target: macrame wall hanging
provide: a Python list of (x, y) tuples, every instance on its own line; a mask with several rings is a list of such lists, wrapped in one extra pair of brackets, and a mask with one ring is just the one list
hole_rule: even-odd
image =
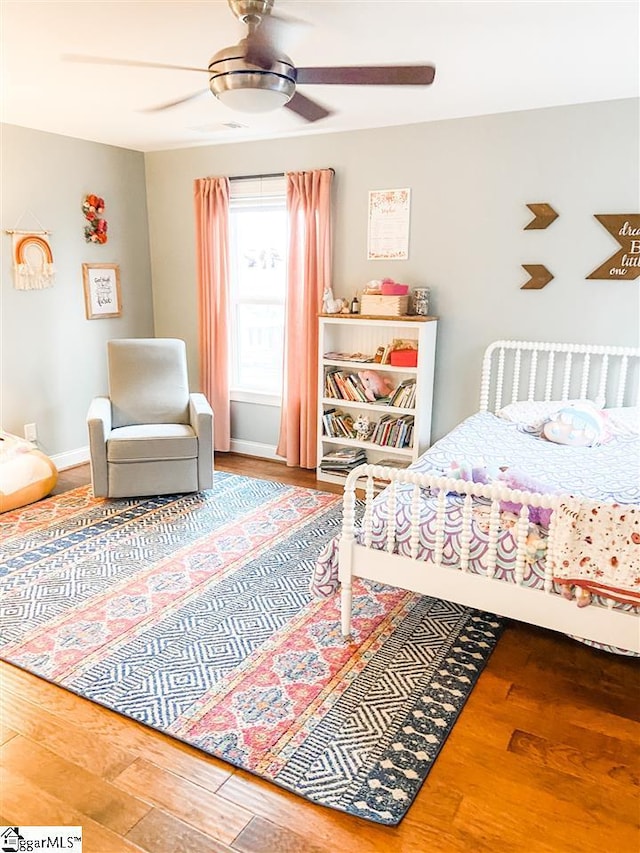
[(47, 239), (48, 232), (24, 232), (14, 231), (13, 236), (14, 278), (14, 288), (21, 290), (46, 289), (54, 284), (55, 272), (51, 248)]
[(51, 232), (43, 228), (35, 215), (30, 211), (26, 211), (18, 219), (17, 225), (27, 212), (40, 226), (40, 230), (19, 230), (14, 228), (5, 232), (12, 236), (13, 248), (13, 255), (14, 287), (19, 290), (38, 290), (50, 287), (54, 284), (55, 274), (52, 251), (48, 238)]

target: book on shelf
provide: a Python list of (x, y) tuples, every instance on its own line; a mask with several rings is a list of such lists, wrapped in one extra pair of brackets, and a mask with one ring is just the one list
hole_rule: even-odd
[(386, 467), (397, 469), (403, 469), (408, 468), (410, 464), (410, 460), (393, 458), (394, 457), (385, 457), (385, 458), (378, 460), (375, 464)]
[(391, 353), (400, 350), (408, 350), (417, 351), (418, 348), (417, 341), (412, 339), (408, 340), (402, 339), (394, 339), (385, 345), (379, 346), (372, 360), (376, 363), (384, 365), (391, 363)]
[[(411, 463), (410, 460), (391, 458), (393, 457), (386, 457), (376, 461), (376, 465), (399, 470), (407, 469)], [(374, 486), (378, 489), (384, 488), (392, 481), (387, 477), (374, 477)]]
[(366, 461), (365, 459), (353, 466), (344, 468), (339, 468), (328, 466), (321, 464), (320, 469), (323, 473), (327, 474), (331, 474), (342, 477), (346, 478), (351, 471), (358, 467)]
[(358, 374), (345, 372), (341, 370), (333, 369), (326, 372), (325, 376), (324, 397), (334, 399), (339, 399), (352, 402), (373, 403), (379, 406), (387, 405), (400, 408), (415, 408), (416, 379), (414, 378), (403, 380), (390, 394), (378, 397), (373, 402), (367, 397), (364, 385)]
[(356, 432), (353, 425), (353, 418), (350, 414), (331, 408), (324, 411), (322, 417), (323, 426), (325, 435), (335, 438), (355, 438)]
[(321, 470), (330, 473), (346, 474), (355, 468), (367, 461), (366, 452), (361, 448), (339, 448), (323, 455), (320, 464)]
[(335, 461), (351, 461), (360, 456), (365, 454), (365, 449), (353, 447), (340, 447), (324, 454), (323, 459)]
[(414, 419), (413, 415), (405, 415), (397, 417), (390, 415), (385, 415), (378, 420), (371, 438), (372, 442), (381, 446), (385, 446), (399, 448), (411, 447), (413, 439)]
[(416, 382), (415, 377), (401, 381), (391, 396), (389, 401), (389, 405), (401, 408), (415, 408), (415, 398)]
[(326, 397), (355, 402), (369, 402), (365, 392), (366, 390), (358, 374), (350, 373), (334, 369), (326, 371), (325, 378), (325, 387), (324, 392)]
[(324, 358), (328, 360), (351, 362), (370, 363), (374, 361), (374, 356), (357, 352), (355, 353), (349, 353), (334, 351), (331, 351), (324, 353)]

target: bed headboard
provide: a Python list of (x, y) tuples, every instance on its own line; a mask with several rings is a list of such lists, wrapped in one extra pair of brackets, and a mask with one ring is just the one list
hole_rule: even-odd
[(640, 377), (640, 348), (577, 344), (500, 340), (490, 344), (485, 351), (482, 369), (480, 411), (497, 411), (507, 403), (525, 400), (543, 401), (575, 399), (592, 399), (600, 408), (638, 405)]

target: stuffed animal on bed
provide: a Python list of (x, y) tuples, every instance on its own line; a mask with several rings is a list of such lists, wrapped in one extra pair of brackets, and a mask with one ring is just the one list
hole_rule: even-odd
[(469, 462), (453, 460), (450, 464), (449, 468), (445, 473), (446, 476), (456, 479), (460, 479), (464, 481), (482, 484), (488, 484), (498, 477), (499, 473), (498, 467), (493, 469), (483, 464), (475, 465)]
[[(446, 476), (476, 483), (486, 484), (498, 481), (511, 489), (542, 494), (546, 494), (555, 491), (525, 474), (506, 468), (500, 468), (483, 465), (474, 466), (471, 462), (454, 460), (450, 464), (449, 469), (444, 472)], [(548, 528), (552, 510), (529, 506), (529, 520), (534, 523)], [(523, 504), (515, 502), (502, 500), (500, 504), (500, 511), (518, 515)]]
[[(499, 476), (499, 480), (506, 486), (511, 489), (549, 495), (554, 490), (523, 473), (506, 468)], [(552, 510), (539, 507), (529, 506), (529, 520), (533, 523), (545, 527), (549, 526)], [(500, 501), (500, 511), (519, 514), (523, 504), (511, 501)]]
[(393, 383), (388, 376), (372, 370), (363, 370), (357, 374), (363, 386), (365, 395), (370, 402), (375, 402), (376, 399), (390, 395), (394, 389)]
[(592, 447), (605, 441), (607, 432), (603, 415), (597, 407), (586, 401), (563, 407), (542, 426), (542, 434), (548, 440), (563, 445), (574, 447)]

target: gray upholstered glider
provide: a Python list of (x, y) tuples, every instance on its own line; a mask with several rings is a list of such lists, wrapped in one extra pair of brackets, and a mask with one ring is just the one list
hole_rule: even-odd
[(211, 488), (213, 479), (213, 412), (204, 394), (189, 392), (185, 341), (174, 339), (112, 339), (107, 343), (109, 395), (93, 398), (87, 417), (93, 490), (96, 497), (128, 497), (193, 492)]

